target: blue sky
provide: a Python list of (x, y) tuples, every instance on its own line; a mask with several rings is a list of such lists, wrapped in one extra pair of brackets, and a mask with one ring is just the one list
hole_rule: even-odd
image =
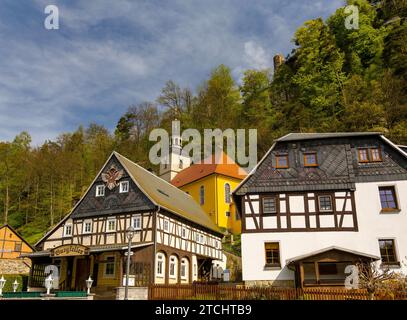
[[(172, 80), (181, 85), (195, 90), (209, 75), (212, 69), (222, 63), (230, 67), (238, 80), (243, 70), (250, 68), (257, 69), (271, 67), (273, 54), (281, 53), (286, 56), (294, 46), (291, 40), (295, 31), (304, 21), (318, 17), (326, 18), (343, 4), (343, 0), (182, 0), (113, 0), (52, 1), (48, 0), (1, 0), (0, 8), (0, 140), (10, 140), (24, 129), (31, 134), (35, 146), (47, 139), (55, 139), (60, 133), (75, 130), (80, 124), (99, 123), (113, 130), (119, 118), (131, 104), (155, 100), (167, 80)], [(44, 25), (44, 8), (51, 3), (59, 7), (60, 30), (45, 30)]]

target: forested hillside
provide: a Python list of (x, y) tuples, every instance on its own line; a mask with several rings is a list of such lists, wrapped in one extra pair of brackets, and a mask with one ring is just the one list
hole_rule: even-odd
[(295, 49), (286, 57), (286, 61), (273, 74), (271, 70), (247, 70), (240, 82), (233, 78), (230, 69), (223, 65), (217, 66), (199, 88), (182, 88), (172, 81), (167, 82), (155, 101), (147, 102), (129, 107), (128, 112), (121, 117), (114, 132), (96, 124), (78, 128), (75, 132), (62, 134), (54, 141), (48, 141), (39, 147), (30, 147), (31, 138), (28, 132), (22, 132), (11, 142), (0, 142), (0, 192), (1, 218), (16, 228), (32, 243), (39, 239), (42, 234), (66, 215), (88, 186), (113, 149), (146, 167), (152, 167), (148, 161), (148, 149), (153, 144), (148, 141), (149, 130), (156, 127), (170, 128), (171, 119), (178, 118), (184, 128), (257, 128), (259, 158), (270, 147), (273, 139), (290, 132), (373, 131), (380, 131), (397, 143), (407, 145), (407, 0), (374, 1), (356, 0), (347, 3), (359, 5), (359, 30), (346, 30), (344, 22), (345, 14), (343, 9), (339, 9), (325, 21), (318, 18), (307, 22), (297, 30), (293, 38)]

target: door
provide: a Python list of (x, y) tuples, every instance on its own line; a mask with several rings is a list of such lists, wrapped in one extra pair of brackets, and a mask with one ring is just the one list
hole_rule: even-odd
[(75, 288), (76, 291), (82, 291), (86, 290), (86, 282), (85, 282), (88, 278), (90, 274), (90, 266), (89, 259), (85, 258), (86, 259), (77, 259), (76, 264)]

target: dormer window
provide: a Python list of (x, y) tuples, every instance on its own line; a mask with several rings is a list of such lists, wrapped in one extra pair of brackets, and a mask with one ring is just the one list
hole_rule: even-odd
[(279, 169), (287, 168), (289, 167), (288, 162), (288, 154), (283, 154), (285, 155), (276, 155), (276, 168)]
[(373, 162), (378, 162), (382, 161), (381, 153), (379, 148), (370, 148), (370, 154), (372, 163)]
[(379, 147), (369, 147), (364, 148), (359, 148), (358, 151), (358, 159), (359, 163), (377, 162), (381, 162), (382, 158), (381, 151)]
[(119, 192), (121, 193), (125, 193), (129, 192), (129, 181), (121, 181), (119, 184)]
[(306, 152), (308, 153), (304, 153), (304, 166), (307, 167), (313, 167), (318, 166), (317, 155), (317, 153), (315, 152)]
[(97, 186), (96, 187), (96, 197), (100, 197), (105, 195), (105, 186), (103, 185), (99, 185)]

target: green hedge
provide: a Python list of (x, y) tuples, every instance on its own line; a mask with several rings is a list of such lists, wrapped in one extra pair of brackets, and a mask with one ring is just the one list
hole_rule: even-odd
[[(18, 286), (17, 292), (26, 291), (27, 289), (28, 279), (28, 275), (21, 275), (15, 274), (17, 275), (3, 275), (6, 281), (5, 286), (3, 289), (3, 291), (4, 293), (9, 292), (13, 292), (13, 283), (16, 279), (19, 284), (19, 288)], [(1, 277), (2, 275), (0, 275), (0, 279)]]

